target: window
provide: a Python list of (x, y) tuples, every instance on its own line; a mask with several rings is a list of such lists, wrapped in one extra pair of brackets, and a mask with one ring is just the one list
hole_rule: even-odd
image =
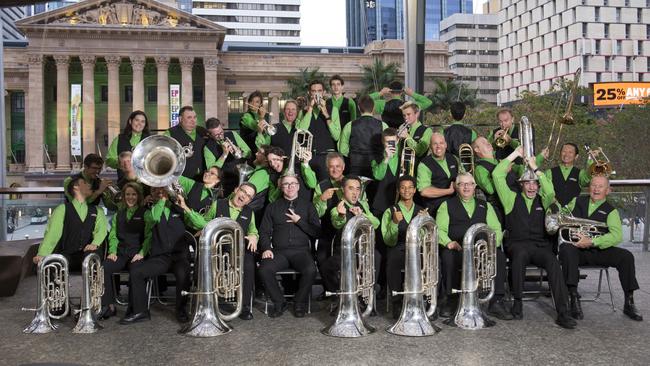
[(637, 10), (637, 23), (642, 23), (642, 10), (643, 9), (639, 8)]
[(595, 40), (595, 45), (594, 54), (599, 55), (601, 51), (601, 40)]
[(596, 22), (600, 22), (600, 7), (595, 7), (595, 20)]
[(25, 94), (22, 92), (12, 92), (11, 95), (11, 112), (22, 113), (26, 112), (25, 111)]
[(617, 72), (617, 81), (623, 81), (624, 78), (623, 73), (619, 72), (618, 74)]
[(609, 4), (608, 0), (604, 0), (603, 3), (604, 6), (608, 6)]
[(610, 71), (611, 64), (611, 60), (610, 56), (605, 56), (605, 71)]
[(239, 92), (229, 92), (227, 101), (228, 107), (228, 112), (231, 113), (241, 113), (245, 112), (244, 106), (244, 102), (243, 93)]
[[(582, 23), (582, 35), (583, 37), (587, 37), (588, 31), (588, 27), (587, 23)], [(607, 37), (607, 36), (608, 35), (604, 36)]]
[(637, 42), (638, 46), (637, 48), (638, 52), (634, 55), (643, 55), (643, 42), (642, 40), (638, 40)]
[(609, 38), (610, 30), (610, 24), (604, 24), (604, 36), (605, 38)]
[(621, 22), (621, 8), (616, 8), (616, 22), (619, 23)]
[(621, 40), (617, 40), (615, 44), (614, 54), (616, 55), (620, 55), (622, 51), (622, 42)]
[(596, 74), (596, 82), (601, 82), (602, 80), (601, 74), (602, 73), (598, 72)]
[(630, 72), (630, 70), (631, 72), (633, 67), (632, 62), (632, 58), (630, 57), (626, 57), (626, 71)]
[(133, 101), (133, 92), (132, 85), (125, 85), (124, 88), (124, 102), (128, 103), (132, 103)]
[(630, 38), (630, 24), (626, 24), (625, 27), (625, 38), (628, 39)]
[(193, 102), (196, 103), (204, 103), (204, 91), (203, 86), (200, 86), (194, 85), (192, 89), (193, 91)]
[(150, 85), (146, 87), (147, 98), (147, 102), (152, 103), (158, 102), (157, 101), (157, 86), (155, 85)]
[(589, 70), (589, 57), (587, 56), (582, 56), (582, 67), (584, 71)]
[(100, 90), (100, 100), (103, 104), (104, 103), (108, 102), (108, 86), (106, 85), (101, 85)]

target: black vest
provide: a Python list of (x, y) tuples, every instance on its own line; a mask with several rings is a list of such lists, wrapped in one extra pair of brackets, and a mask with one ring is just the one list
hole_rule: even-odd
[[(608, 215), (615, 209), (610, 203), (606, 201), (601, 204), (591, 215), (588, 215), (588, 209), (590, 200), (590, 196), (580, 196), (576, 198), (576, 202), (572, 213), (575, 217), (580, 218), (594, 220), (600, 222), (606, 223)], [(609, 229), (599, 228), (599, 231), (605, 233), (609, 232)]]
[(371, 161), (381, 158), (383, 149), (382, 138), (382, 122), (371, 116), (362, 116), (351, 123), (349, 142), (350, 174), (369, 176)]
[(118, 242), (118, 249), (117, 254), (124, 257), (131, 258), (140, 251), (144, 240), (145, 226), (144, 215), (146, 211), (146, 207), (139, 207), (133, 214), (130, 220), (127, 220), (127, 209), (121, 209), (116, 214), (116, 230)]
[(153, 256), (170, 254), (174, 251), (183, 251), (182, 245), (186, 245), (183, 240), (185, 230), (185, 226), (183, 220), (183, 212), (177, 205), (171, 204), (169, 218), (168, 220), (163, 212), (159, 222), (155, 224), (152, 231), (152, 235), (150, 255)]
[[(454, 182), (458, 174), (458, 164), (456, 158), (452, 155), (446, 152), (445, 158), (450, 175), (448, 178), (443, 168), (435, 161), (432, 154), (427, 156), (420, 162), (423, 164), (432, 172), (431, 186), (438, 188), (449, 188), (452, 182)], [(454, 196), (450, 195), (436, 198), (429, 198), (421, 197), (424, 204), (429, 210), (431, 215), (434, 216), (441, 203)]]
[[(330, 213), (332, 209), (338, 205), (340, 201), (339, 195), (335, 192), (330, 199), (326, 201), (327, 207), (325, 214), (321, 218), (321, 224), (322, 232), (323, 236), (329, 237), (331, 238), (333, 234), (336, 230), (333, 226), (331, 221), (331, 217)], [(330, 188), (334, 188), (334, 186), (329, 178), (319, 182), (319, 187), (322, 192)]]
[(465, 143), (467, 144), (471, 144), (472, 133), (471, 129), (463, 125), (459, 124), (453, 124), (445, 129), (444, 132), (445, 141), (447, 142), (447, 152), (452, 154), (458, 156), (458, 153), (460, 145)]
[(391, 99), (385, 103), (384, 109), (381, 116), (383, 122), (385, 122), (389, 127), (398, 128), (404, 122), (404, 118), (402, 112), (400, 108), (405, 102), (400, 99)]
[(577, 197), (580, 195), (581, 189), (579, 182), (579, 178), (580, 170), (572, 166), (572, 168), (566, 182), (559, 166), (552, 168), (552, 181), (556, 196), (557, 201), (563, 206), (567, 205), (572, 199)]
[(471, 218), (469, 217), (458, 195), (452, 198), (446, 201), (448, 210), (449, 218), (448, 236), (453, 241), (455, 241), (462, 245), (465, 234), (472, 225), (479, 223), (487, 223), (487, 202), (479, 199), (475, 199), (475, 208)]
[[(98, 190), (100, 186), (101, 179), (97, 178), (89, 182), (92, 191), (94, 192)], [(87, 205), (97, 206), (100, 202), (102, 198), (102, 195), (100, 195), (93, 201), (86, 201)], [(80, 177), (81, 178), (85, 180), (82, 173), (81, 172), (79, 173), (71, 176), (71, 179), (74, 180)], [(66, 201), (69, 202), (69, 200), (66, 195)]]
[(186, 158), (186, 165), (182, 175), (193, 179), (198, 177), (205, 169), (205, 163), (203, 157), (203, 149), (205, 145), (207, 132), (203, 127), (199, 126), (196, 127), (196, 141), (192, 140), (179, 124), (169, 129), (170, 136), (177, 140), (182, 146), (193, 145), (193, 153), (192, 157)]
[(60, 238), (57, 244), (55, 252), (69, 255), (83, 250), (84, 247), (92, 242), (94, 229), (97, 217), (97, 206), (88, 204), (88, 209), (86, 217), (84, 221), (81, 220), (74, 206), (71, 202), (65, 202), (65, 214), (62, 233)]
[[(264, 207), (266, 203), (266, 199), (268, 191), (268, 187), (260, 191), (255, 193), (256, 194), (248, 205), (251, 209), (257, 212), (261, 211)], [(257, 170), (268, 170), (271, 168), (263, 167), (258, 167), (251, 173), (251, 177)], [(277, 181), (278, 174), (274, 174), (269, 178), (270, 180), (276, 178)]]
[(273, 146), (279, 147), (283, 150), (286, 155), (289, 155), (291, 151), (293, 142), (293, 137), (296, 131), (295, 122), (291, 126), (291, 130), (289, 131), (285, 128), (284, 124), (278, 124), (276, 129), (277, 131), (275, 135), (271, 136), (271, 140), (270, 144)]
[[(515, 173), (511, 169), (506, 176), (506, 183), (510, 189), (516, 192), (520, 192), (521, 188), (518, 182), (518, 179)], [(491, 175), (496, 166), (496, 164), (483, 159), (476, 160), (476, 164), (481, 166), (485, 168)], [(486, 195), (488, 202), (493, 203), (493, 197), (495, 202), (498, 202), (498, 198), (496, 192), (492, 195)]]
[[(377, 182), (377, 186), (376, 193), (373, 198), (371, 207), (374, 213), (381, 214), (395, 202), (397, 189), (396, 183), (397, 185), (399, 170), (399, 162), (398, 164), (396, 174), (393, 174), (388, 163), (386, 168), (386, 172), (382, 180)], [(381, 162), (381, 160), (377, 160), (375, 161)]]
[[(505, 159), (507, 156), (511, 154), (514, 150), (510, 145), (508, 145), (503, 148), (500, 148), (495, 146), (495, 157), (499, 160)], [(514, 128), (512, 134), (509, 136), (513, 139), (519, 139), (519, 128), (517, 124), (514, 124)], [(502, 129), (500, 127), (493, 130), (493, 135), (500, 130)]]
[[(351, 112), (349, 109), (349, 98), (343, 96), (343, 100), (339, 109), (339, 116), (341, 127), (341, 129), (348, 123), (351, 121)], [(326, 101), (326, 107), (329, 115), (331, 116), (332, 114), (333, 102), (331, 98)]]
[(208, 194), (206, 198), (201, 199), (202, 193), (206, 186), (201, 182), (195, 182), (191, 189), (187, 194), (187, 206), (193, 210), (198, 212), (205, 208), (207, 209), (212, 203), (212, 194)]
[[(398, 227), (398, 232), (397, 241), (395, 246), (401, 246), (405, 245), (406, 238), (408, 226), (411, 223), (406, 221), (406, 216), (404, 219), (399, 222)], [(413, 216), (411, 217), (411, 221), (414, 219), (423, 208), (423, 207), (418, 205), (414, 203), (414, 207)], [(391, 216), (390, 218), (392, 221), (392, 217), (395, 211), (402, 212), (400, 205), (395, 205), (390, 207)]]
[[(132, 138), (132, 134), (128, 134), (120, 133), (118, 136), (118, 140), (117, 153), (118, 157), (123, 152), (127, 151), (131, 151), (135, 147), (131, 145), (130, 140)], [(143, 132), (141, 136), (141, 141), (147, 137), (149, 136), (149, 134), (144, 132)]]
[[(313, 138), (312, 151), (314, 155), (320, 153), (324, 154), (330, 151), (336, 151), (337, 149), (336, 143), (331, 135), (326, 121), (323, 116), (323, 113), (319, 113), (317, 118), (312, 111), (312, 115), (308, 131), (313, 134)], [(288, 154), (291, 152), (284, 152)]]
[[(252, 209), (247, 206), (244, 206), (236, 220), (237, 223), (241, 226), (244, 237), (248, 232), (248, 228), (253, 214)], [(216, 204), (216, 217), (223, 217), (230, 218), (230, 207), (227, 199), (219, 199)]]
[(241, 137), (251, 149), (255, 149), (253, 152), (256, 151), (255, 139), (257, 135), (257, 129), (250, 129), (242, 124), (243, 116), (246, 114), (250, 114), (255, 122), (259, 120), (258, 114), (248, 111), (243, 115), (241, 120), (240, 118), (239, 127), (239, 133)]
[[(337, 230), (336, 233), (333, 243), (334, 248), (333, 252), (336, 254), (340, 253), (342, 234), (344, 227), (345, 229), (345, 224), (342, 228)], [(348, 205), (346, 205), (347, 210), (346, 211), (346, 220), (345, 218), (346, 225), (355, 215), (348, 209), (351, 207), (357, 207), (361, 208), (362, 212), (365, 213), (365, 211), (359, 201), (357, 201), (357, 203), (348, 207)]]
[(542, 205), (541, 199), (539, 195), (535, 197), (531, 206), (531, 210), (529, 214), (524, 198), (521, 193), (517, 193), (512, 211), (506, 215), (506, 227), (509, 233), (508, 240), (509, 243), (516, 242), (533, 242), (541, 246), (549, 245), (551, 243), (546, 239), (545, 230), (545, 211)]

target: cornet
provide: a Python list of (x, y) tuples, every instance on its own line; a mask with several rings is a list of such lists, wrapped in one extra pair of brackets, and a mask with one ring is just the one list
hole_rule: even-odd
[(507, 141), (505, 137), (502, 136), (508, 135), (508, 131), (506, 130), (502, 130), (500, 131), (504, 131), (504, 135), (495, 139), (495, 144), (498, 148), (502, 148), (506, 147), (507, 143)]
[(233, 156), (237, 159), (241, 159), (243, 156), (243, 152), (232, 140), (227, 137), (225, 137), (222, 139), (217, 141), (223, 146), (226, 147), (226, 146), (230, 146), (230, 150), (232, 151)]

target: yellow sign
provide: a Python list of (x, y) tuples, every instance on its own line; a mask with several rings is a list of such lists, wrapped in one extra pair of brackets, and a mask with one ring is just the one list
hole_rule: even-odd
[(615, 106), (623, 104), (640, 104), (644, 103), (644, 99), (649, 100), (650, 96), (650, 82), (609, 82), (605, 83), (593, 83), (594, 99), (594, 106)]

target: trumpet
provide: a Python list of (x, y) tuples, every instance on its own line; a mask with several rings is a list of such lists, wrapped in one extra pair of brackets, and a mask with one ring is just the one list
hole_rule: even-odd
[(223, 146), (229, 146), (231, 151), (232, 151), (233, 156), (237, 159), (241, 159), (243, 156), (243, 152), (230, 138), (226, 137), (222, 139), (217, 141)]
[[(254, 112), (264, 111), (264, 115), (267, 114), (266, 109), (262, 106), (255, 106), (249, 103), (246, 103), (246, 105)], [(268, 112), (268, 113), (271, 117), (273, 114), (272, 112)]]
[(584, 147), (588, 155), (593, 162), (589, 168), (589, 173), (592, 177), (600, 175), (603, 176), (608, 177), (613, 174), (615, 174), (609, 159), (603, 151), (602, 148), (591, 149), (589, 145), (585, 143)]
[(506, 130), (500, 130), (505, 132), (504, 133), (501, 137), (499, 137), (495, 139), (495, 144), (498, 148), (502, 148), (506, 147), (507, 143), (508, 143), (505, 137), (503, 137), (503, 136), (508, 135), (508, 131)]

